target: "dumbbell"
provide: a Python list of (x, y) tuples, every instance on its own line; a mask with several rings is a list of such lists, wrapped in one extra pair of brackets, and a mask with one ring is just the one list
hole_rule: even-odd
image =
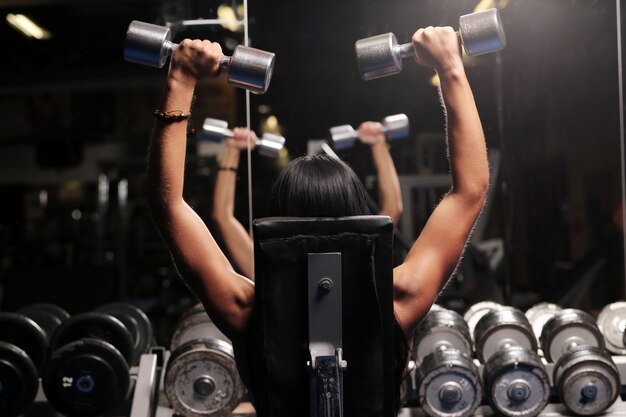
[(476, 325), (474, 337), (477, 357), (484, 364), (483, 379), (485, 394), (491, 408), (501, 415), (513, 417), (530, 417), (538, 415), (548, 403), (550, 392), (549, 377), (537, 352), (537, 342), (533, 330), (523, 312), (511, 307), (503, 306), (490, 311), (481, 318)]
[[(355, 41), (357, 64), (363, 80), (369, 80), (398, 73), (402, 70), (402, 59), (410, 57), (416, 58), (414, 47), (412, 43), (399, 45), (394, 33), (387, 33)], [(506, 39), (499, 13), (497, 9), (489, 9), (484, 11), (465, 15), (460, 17), (458, 35), (463, 46), (468, 55), (473, 56), (497, 51), (503, 49), (506, 45)]]
[(478, 369), (471, 359), (471, 339), (467, 325), (461, 316), (453, 311), (440, 308), (430, 311), (417, 327), (413, 341), (413, 353), (418, 365), (416, 372), (416, 383), (420, 404), (426, 415), (433, 417), (466, 417), (471, 415), (480, 404), (482, 397), (482, 390), (479, 377)]
[[(158, 68), (162, 68), (167, 60), (178, 46), (178, 44), (171, 42), (171, 32), (169, 28), (139, 21), (131, 21), (127, 31), (124, 49), (124, 57), (126, 61)], [(220, 67), (228, 71), (228, 81), (234, 86), (262, 94), (266, 92), (270, 83), (275, 61), (275, 54), (246, 46), (240, 45), (235, 48), (231, 57), (223, 55), (220, 61)]]
[(568, 410), (577, 415), (594, 415), (600, 413), (614, 403), (620, 393), (620, 377), (616, 366), (611, 357), (605, 350), (604, 339), (593, 318), (588, 314), (582, 311), (574, 309), (564, 309), (552, 318), (544, 325), (541, 336), (541, 344), (546, 360), (550, 362), (556, 362), (553, 373), (553, 378), (560, 400)]
[(503, 306), (501, 304), (491, 301), (482, 301), (472, 305), (464, 314), (463, 317), (468, 326), (472, 339), (473, 341), (474, 336), (474, 332), (476, 325), (481, 318), (486, 314), (492, 310), (501, 308)]
[(19, 415), (36, 398), (39, 382), (38, 378), (45, 363), (50, 337), (58, 325), (69, 317), (68, 313), (59, 307), (49, 304), (38, 304), (34, 306), (28, 306), (15, 313), (0, 313), (0, 415), (8, 417)]
[(69, 417), (76, 416), (94, 416), (103, 414), (121, 405), (130, 395), (130, 366), (136, 365), (140, 355), (146, 351), (152, 336), (152, 330), (149, 320), (141, 310), (129, 304), (114, 303), (101, 306), (97, 311), (76, 315), (63, 323), (54, 334), (50, 347), (51, 355), (45, 367), (42, 380), (44, 391), (49, 402), (57, 411)]
[(525, 313), (525, 315), (532, 327), (537, 341), (540, 342), (541, 333), (544, 326), (548, 321), (562, 310), (562, 308), (556, 304), (545, 302), (541, 302), (530, 307)]
[(604, 337), (606, 347), (611, 353), (619, 355), (626, 355), (626, 351), (624, 339), (626, 335), (625, 331), (626, 327), (626, 302), (621, 301), (608, 304), (603, 308), (598, 316), (597, 325)]
[[(234, 132), (228, 128), (228, 122), (219, 119), (209, 118), (205, 118), (203, 125), (201, 139), (216, 142), (218, 143), (225, 139), (234, 137)], [(262, 137), (256, 140), (256, 143), (259, 154), (268, 157), (276, 159), (284, 146), (285, 142), (285, 138), (281, 136), (269, 133), (264, 133)]]
[(164, 383), (166, 396), (177, 413), (187, 417), (224, 416), (229, 415), (240, 402), (244, 392), (243, 384), (239, 375), (231, 342), (215, 325), (208, 316), (202, 305), (197, 305), (184, 314), (178, 322), (170, 343), (171, 355), (166, 368)]
[[(408, 136), (409, 132), (409, 118), (404, 114), (398, 114), (385, 117), (382, 122), (382, 133), (386, 135), (389, 140), (393, 140)], [(358, 132), (350, 125), (346, 124), (330, 128), (330, 134), (334, 144), (335, 149), (340, 150), (351, 148), (359, 137)]]

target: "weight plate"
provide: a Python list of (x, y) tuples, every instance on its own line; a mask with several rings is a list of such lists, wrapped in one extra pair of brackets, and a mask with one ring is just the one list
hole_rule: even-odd
[(480, 404), (482, 397), (482, 391), (477, 369), (471, 359), (456, 349), (448, 349), (436, 351), (426, 356), (416, 372), (417, 387), (420, 404), (425, 414), (432, 417), (467, 417), (473, 414)]
[(570, 412), (579, 415), (593, 415), (600, 414), (615, 402), (620, 392), (620, 375), (609, 354), (597, 347), (591, 347), (579, 346), (562, 355), (557, 362), (554, 369), (554, 380), (561, 401)]
[(476, 326), (474, 335), (476, 356), (482, 363), (486, 363), (493, 354), (502, 349), (514, 346), (518, 346), (533, 351), (537, 351), (537, 342), (530, 324), (525, 316), (521, 311), (511, 307), (503, 307), (493, 310), (484, 315), (479, 321)]
[(604, 307), (600, 313), (597, 320), (597, 325), (604, 337), (606, 344), (606, 348), (612, 353), (620, 355), (626, 355), (626, 349), (624, 345), (624, 332), (626, 328), (626, 302), (623, 301), (610, 304)]
[(223, 334), (211, 320), (204, 309), (201, 305), (197, 305), (184, 314), (178, 322), (170, 342), (170, 351), (174, 351), (180, 346), (190, 341), (198, 339), (213, 339), (226, 341), (231, 344), (230, 340)]
[(45, 331), (33, 320), (20, 314), (14, 313), (0, 313), (0, 340), (14, 345), (25, 351), (31, 359), (40, 372), (46, 359), (48, 347), (48, 342)]
[(152, 345), (153, 331), (151, 323), (146, 314), (140, 309), (132, 304), (124, 303), (110, 303), (99, 307), (96, 311), (111, 315), (119, 319), (126, 327), (130, 332), (133, 342), (133, 354), (130, 364), (135, 365), (139, 363), (140, 356), (148, 351), (149, 347)]
[(94, 416), (101, 415), (122, 402), (128, 397), (130, 384), (129, 370), (125, 359), (113, 345), (101, 340), (87, 338), (67, 344), (55, 351), (46, 365), (42, 380), (44, 391), (49, 402), (57, 410), (68, 417), (81, 416)]
[(548, 362), (555, 362), (565, 353), (575, 346), (594, 346), (604, 349), (604, 339), (593, 318), (587, 313), (583, 311), (574, 309), (564, 309), (549, 320), (544, 325), (540, 339), (543, 353)]
[(25, 351), (12, 344), (0, 341), (0, 416), (7, 417), (13, 417), (21, 414), (25, 407), (32, 403), (36, 396), (38, 385), (38, 372), (33, 362)]
[(550, 381), (539, 356), (534, 352), (518, 347), (512, 348), (496, 352), (488, 361), (483, 370), (483, 379), (486, 397), (493, 410), (502, 415), (512, 417), (532, 417), (537, 415), (544, 409), (548, 402), (550, 393)]
[(21, 308), (16, 312), (30, 318), (36, 322), (45, 332), (49, 342), (57, 328), (66, 320), (70, 317), (69, 313), (60, 307), (53, 304), (43, 303), (38, 303), (34, 304), (31, 304)]
[(130, 332), (120, 320), (110, 315), (99, 312), (92, 312), (76, 315), (64, 322), (54, 334), (51, 344), (52, 352), (66, 344), (86, 338), (98, 339), (112, 344), (122, 355), (129, 364), (133, 354), (133, 341)]
[(474, 338), (474, 334), (476, 325), (481, 318), (486, 314), (492, 310), (497, 309), (503, 307), (502, 305), (491, 301), (485, 301), (474, 304), (470, 307), (465, 313), (463, 317), (468, 325), (471, 337)]
[(235, 363), (232, 346), (222, 341), (216, 340), (194, 340), (180, 346), (173, 354), (168, 363), (164, 382), (166, 395), (174, 409), (179, 413), (187, 417), (219, 416), (228, 416), (240, 402), (244, 389)]
[(468, 355), (472, 354), (472, 343), (471, 338), (467, 324), (460, 315), (453, 311), (444, 309), (431, 310), (419, 324), (414, 333), (413, 346), (415, 358), (418, 363), (422, 361), (427, 355), (439, 349), (445, 349), (454, 348)]
[(559, 312), (563, 309), (558, 305), (551, 303), (543, 302), (537, 304), (526, 310), (525, 315), (532, 327), (537, 340), (538, 341), (540, 340), (541, 332), (546, 322), (553, 317)]

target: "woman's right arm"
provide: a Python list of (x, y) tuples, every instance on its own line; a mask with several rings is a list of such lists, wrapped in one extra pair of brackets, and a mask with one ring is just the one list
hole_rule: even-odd
[[(187, 121), (167, 122), (158, 119), (155, 124), (150, 145), (147, 176), (149, 202), (156, 225), (166, 241), (181, 276), (200, 299), (216, 324), (229, 337), (237, 336), (245, 329), (254, 301), (254, 290), (253, 283), (235, 272), (204, 223), (183, 198), (184, 173), (187, 125)], [(205, 78), (216, 76), (219, 72), (219, 61), (222, 54), (219, 44), (189, 39), (182, 41), (172, 57), (163, 96), (158, 109), (162, 112), (189, 112), (196, 83)]]
[(250, 147), (255, 148), (256, 133), (245, 128), (234, 128), (234, 138), (226, 139), (226, 146), (220, 161), (214, 189), (213, 208), (212, 217), (220, 232), (228, 250), (237, 267), (252, 280), (254, 276), (253, 242), (247, 231), (234, 215), (235, 203), (235, 194), (237, 171), (239, 164), (241, 151), (247, 148), (248, 140), (248, 132), (250, 132)]

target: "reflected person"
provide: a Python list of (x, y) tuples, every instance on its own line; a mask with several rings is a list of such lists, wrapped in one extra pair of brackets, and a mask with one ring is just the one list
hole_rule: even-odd
[[(235, 217), (235, 192), (237, 172), (239, 164), (241, 151), (247, 149), (248, 141), (248, 128), (234, 128), (234, 137), (225, 140), (225, 149), (220, 160), (214, 189), (212, 218), (219, 230), (228, 251), (237, 268), (246, 276), (252, 279), (254, 275), (253, 254), (253, 242), (248, 232), (244, 227)], [(381, 208), (378, 214), (391, 216), (394, 223), (398, 222), (402, 213), (402, 200), (399, 181), (395, 167), (387, 146), (386, 137), (383, 133), (381, 124), (377, 122), (363, 122), (358, 129), (359, 138), (362, 142), (370, 146), (378, 178), (378, 189)], [(257, 136), (254, 131), (250, 131), (250, 147), (254, 149)]]

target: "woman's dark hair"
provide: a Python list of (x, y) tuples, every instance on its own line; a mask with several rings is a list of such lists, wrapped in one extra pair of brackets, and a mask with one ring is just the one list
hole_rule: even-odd
[(367, 192), (355, 173), (348, 165), (341, 161), (324, 154), (302, 156), (292, 161), (283, 169), (274, 182), (270, 196), (270, 215), (275, 216), (306, 217), (337, 217), (372, 214), (367, 202)]

